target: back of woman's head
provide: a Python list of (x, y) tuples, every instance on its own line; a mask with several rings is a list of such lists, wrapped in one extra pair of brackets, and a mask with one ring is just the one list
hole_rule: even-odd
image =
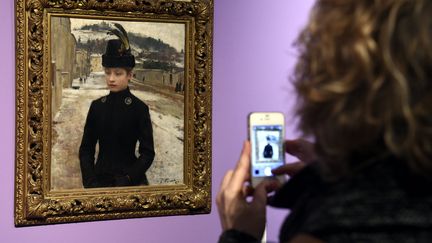
[(316, 137), (318, 155), (332, 168), (340, 168), (346, 165), (345, 161), (351, 160), (358, 155), (363, 158), (373, 158), (391, 154), (406, 161), (412, 170), (427, 175), (432, 175), (432, 17), (432, 0), (318, 0), (312, 12), (310, 21), (299, 37), (297, 44), (300, 54), (294, 77), (294, 83), (299, 95), (299, 106), (300, 128), (307, 134)]

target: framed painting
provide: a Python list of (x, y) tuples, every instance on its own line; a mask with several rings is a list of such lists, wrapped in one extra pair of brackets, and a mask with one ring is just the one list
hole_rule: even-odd
[[(124, 218), (209, 213), (211, 208), (211, 106), (213, 0), (170, 1), (140, 0), (136, 1), (96, 0), (16, 0), (16, 106), (16, 171), (15, 194), (15, 225), (20, 226)], [(126, 57), (134, 63), (123, 63)]]

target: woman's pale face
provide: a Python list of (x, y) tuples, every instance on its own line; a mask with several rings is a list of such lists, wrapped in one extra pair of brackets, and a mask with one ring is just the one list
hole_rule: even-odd
[(128, 83), (131, 78), (132, 74), (130, 71), (129, 73), (123, 68), (106, 68), (104, 69), (105, 73), (105, 77), (108, 89), (112, 92), (118, 92), (124, 90), (128, 87)]

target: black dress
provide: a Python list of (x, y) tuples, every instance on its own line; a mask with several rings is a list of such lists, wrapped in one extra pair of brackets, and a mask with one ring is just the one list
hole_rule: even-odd
[[(110, 92), (108, 95), (92, 101), (87, 117), (79, 153), (83, 184), (84, 188), (97, 187), (130, 186), (148, 184), (145, 173), (152, 164), (155, 154), (154, 149), (152, 125), (148, 106), (130, 92), (129, 87), (128, 89), (118, 92)], [(137, 142), (139, 142), (138, 157), (135, 153)], [(95, 151), (97, 142), (99, 146), (99, 152)]]

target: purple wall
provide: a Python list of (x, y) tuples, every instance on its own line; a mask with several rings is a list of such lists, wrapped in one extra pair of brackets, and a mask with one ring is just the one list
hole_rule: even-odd
[[(294, 99), (287, 79), (295, 61), (295, 52), (291, 45), (300, 28), (304, 25), (313, 0), (299, 0), (295, 1), (279, 0), (266, 1), (260, 0), (215, 0), (214, 49), (213, 108), (213, 184), (212, 193), (214, 198), (225, 171), (233, 167), (238, 157), (242, 142), (246, 137), (246, 117), (250, 111), (283, 111), (289, 116)], [(0, 45), (1, 60), (0, 73), (2, 74), (0, 94), (0, 110), (1, 114), (0, 133), (1, 138), (0, 156), (0, 243), (10, 243), (93, 242), (97, 243), (132, 242), (216, 242), (220, 229), (215, 203), (211, 215), (180, 216), (104, 221), (18, 228), (14, 227), (13, 215), (14, 209), (14, 165), (15, 127), (15, 105), (14, 0), (0, 0), (0, 30), (2, 31)], [(274, 242), (277, 238), (279, 225), (288, 212), (271, 209), (269, 213), (268, 239)], [(295, 132), (294, 126), (289, 124), (287, 128), (287, 137), (292, 137)]]

